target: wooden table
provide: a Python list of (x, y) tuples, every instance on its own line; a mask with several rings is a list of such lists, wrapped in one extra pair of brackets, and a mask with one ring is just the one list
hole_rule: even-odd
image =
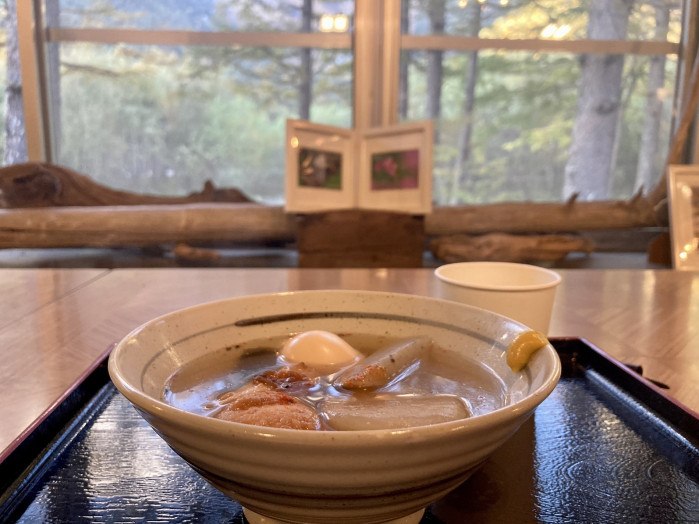
[[(432, 269), (135, 269), (113, 270), (83, 269), (0, 269), (0, 353), (2, 357), (0, 374), (0, 462), (46, 413), (53, 409), (71, 390), (77, 382), (107, 355), (110, 345), (144, 322), (173, 310), (207, 301), (241, 295), (292, 290), (341, 288), (390, 291), (428, 295), (437, 293)], [(699, 272), (680, 272), (669, 270), (560, 270), (564, 280), (558, 291), (549, 336), (574, 336), (584, 338), (621, 361), (643, 366), (645, 376), (670, 385), (669, 394), (695, 412), (699, 412)]]

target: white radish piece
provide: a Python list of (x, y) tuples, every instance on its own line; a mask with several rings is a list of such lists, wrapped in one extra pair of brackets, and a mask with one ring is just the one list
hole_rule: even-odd
[(396, 429), (428, 425), (466, 418), (470, 416), (470, 412), (463, 400), (456, 396), (444, 395), (412, 397), (393, 396), (354, 398), (326, 400), (320, 406), (320, 414), (333, 429), (341, 431)]
[(352, 390), (363, 389), (374, 389), (388, 385), (395, 378), (421, 357), (427, 355), (432, 345), (431, 339), (425, 336), (402, 341), (375, 352), (339, 374), (333, 382), (334, 386)]

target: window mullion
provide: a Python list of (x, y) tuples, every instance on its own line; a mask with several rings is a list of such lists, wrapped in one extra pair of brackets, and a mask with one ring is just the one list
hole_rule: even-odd
[(382, 61), (383, 21), (383, 2), (374, 0), (355, 0), (354, 48), (354, 128), (366, 128), (381, 125), (382, 89), (381, 83), (382, 79), (381, 67)]
[(289, 33), (257, 32), (232, 32), (157, 30), (93, 28), (47, 28), (47, 37), (49, 42), (84, 42), (108, 44), (124, 43), (137, 45), (230, 46), (301, 47), (310, 47), (328, 49), (348, 49), (351, 43), (349, 35), (341, 33)]
[(462, 51), (485, 50), (533, 51), (540, 52), (589, 54), (590, 53), (609, 54), (662, 55), (678, 53), (680, 45), (670, 42), (614, 40), (588, 40), (513, 39), (468, 37), (446, 35), (405, 35), (401, 37), (402, 49), (417, 50), (449, 50)]
[(46, 79), (43, 73), (44, 64), (43, 41), (41, 37), (41, 19), (39, 6), (34, 2), (17, 2), (17, 24), (24, 109), (25, 127), (27, 142), (27, 156), (29, 161), (38, 162), (51, 161), (50, 140), (47, 112), (48, 108), (46, 96)]
[(381, 124), (386, 125), (396, 124), (398, 120), (399, 71), (400, 65), (401, 39), (401, 0), (385, 0), (383, 31), (383, 63), (381, 68), (382, 90)]

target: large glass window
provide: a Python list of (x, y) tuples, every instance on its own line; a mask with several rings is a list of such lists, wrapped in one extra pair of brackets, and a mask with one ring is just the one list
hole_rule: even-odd
[[(257, 201), (273, 204), (283, 203), (285, 119), (300, 118), (346, 127), (352, 126), (352, 55), (349, 34), (353, 6), (351, 2), (205, 1), (195, 2), (63, 0), (58, 10), (46, 6), (46, 21), (49, 28), (49, 69), (61, 80), (50, 82), (54, 160), (91, 176), (94, 180), (115, 188), (152, 194), (179, 195), (201, 190), (208, 179), (219, 187), (236, 187)], [(309, 39), (299, 44), (299, 33), (309, 33)], [(199, 45), (171, 45), (194, 42)], [(331, 39), (339, 34), (346, 40)]]
[(51, 160), (80, 171), (111, 187), (149, 193), (179, 195), (201, 190), (205, 181), (238, 188), (262, 203), (281, 204), (284, 192), (284, 121), (290, 117), (346, 127), (358, 122), (435, 120), (434, 201), (439, 205), (509, 201), (561, 201), (576, 195), (582, 199), (626, 198), (657, 183), (665, 161), (675, 113), (682, 24), (682, 0), (274, 0), (63, 0), (43, 2), (47, 97), (50, 102)]
[(313, 67), (313, 86), (309, 88), (298, 83), (298, 71), (302, 58), (297, 50), (273, 48), (251, 48), (111, 45), (62, 43), (61, 48), (61, 73), (60, 92), (53, 95), (54, 104), (59, 100), (54, 116), (60, 115), (60, 131), (54, 143), (54, 153), (58, 163), (76, 168), (99, 182), (115, 188), (145, 193), (179, 195), (201, 190), (207, 179), (219, 187), (237, 187), (255, 200), (280, 204), (283, 191), (285, 118), (300, 116), (299, 101), (311, 97), (308, 117), (315, 121), (351, 127), (351, 57), (347, 51), (316, 49), (307, 56)]
[(0, 105), (0, 121), (4, 124), (0, 133), (0, 145), (2, 165), (8, 165), (27, 161), (27, 148), (22, 90), (22, 81), (20, 63), (15, 1), (10, 0), (0, 3), (0, 40), (3, 44), (0, 48), (0, 83), (3, 87), (3, 99)]
[(662, 175), (671, 131), (681, 13), (681, 1), (581, 0), (576, 2), (495, 0), (411, 0), (403, 3), (402, 43), (399, 114), (401, 120), (433, 119), (437, 122), (434, 182), (436, 202), (447, 204), (511, 201), (557, 201), (575, 196), (584, 199), (628, 198), (643, 187), (649, 191)]

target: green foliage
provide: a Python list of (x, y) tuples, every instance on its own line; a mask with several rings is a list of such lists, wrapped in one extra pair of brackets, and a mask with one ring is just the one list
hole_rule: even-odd
[[(205, 181), (210, 180), (220, 187), (238, 187), (252, 198), (280, 204), (284, 185), (284, 138), (286, 117), (293, 115), (294, 89), (277, 89), (271, 81), (260, 82), (256, 91), (229, 67), (210, 67), (202, 70), (202, 62), (207, 50), (196, 49), (192, 52), (178, 48), (140, 48), (133, 46), (101, 46), (82, 44), (62, 47), (62, 62), (72, 66), (64, 66), (61, 89), (62, 140), (59, 160), (66, 165), (73, 166), (100, 182), (119, 189), (165, 195), (180, 195), (201, 190)], [(338, 90), (322, 92), (323, 84), (330, 82), (321, 77), (319, 100), (313, 107), (314, 120), (336, 125), (348, 125), (351, 118), (346, 85), (344, 97)], [(225, 50), (232, 60), (237, 59), (236, 50)], [(108, 70), (99, 64), (111, 64)]]
[[(154, 60), (147, 68), (139, 58), (123, 70), (97, 75), (91, 70), (77, 69), (62, 74), (62, 136), (60, 161), (67, 165), (78, 166), (97, 180), (115, 187), (135, 191), (172, 195), (201, 190), (206, 179), (222, 186), (236, 186), (259, 198), (278, 198), (278, 186), (283, 180), (283, 156), (278, 152), (283, 140), (285, 118), (271, 118), (247, 98), (236, 94), (236, 84), (223, 74), (211, 75), (203, 79), (186, 76), (187, 64), (175, 60), (171, 65), (151, 65), (168, 60)], [(124, 65), (122, 61), (105, 55), (119, 54), (117, 49), (91, 47), (92, 60)], [(179, 49), (160, 50), (166, 59), (170, 54), (181, 55)], [(74, 49), (76, 55), (86, 56), (86, 49)], [(73, 55), (64, 46), (64, 55)]]
[[(439, 202), (481, 203), (513, 200), (559, 201), (562, 193), (563, 175), (569, 152), (573, 125), (576, 115), (580, 76), (580, 57), (568, 54), (507, 51), (479, 51), (478, 56), (478, 71), (469, 159), (461, 176), (457, 164), (461, 146), (458, 142), (461, 132), (467, 124), (462, 108), (466, 94), (468, 53), (447, 52), (443, 54), (445, 76), (442, 85), (442, 111), (438, 125), (440, 142), (436, 147), (434, 171), (435, 195)], [(564, 38), (585, 38), (588, 2), (560, 2), (556, 0), (541, 0), (537, 2), (511, 2), (507, 8), (483, 8), (480, 38), (538, 38), (549, 24), (570, 28)], [(629, 56), (626, 62), (621, 124), (618, 134), (619, 144), (613, 180), (613, 197), (628, 198), (633, 192), (640, 141), (645, 115), (646, 83), (649, 71), (649, 59)], [(420, 120), (426, 116), (426, 52), (409, 54), (410, 120)], [(630, 38), (653, 39), (653, 9), (638, 1), (630, 19)], [(670, 108), (666, 107), (661, 123), (661, 141), (656, 161), (660, 169), (669, 131)], [(467, 28), (466, 9), (463, 14), (447, 32), (457, 27)], [(669, 58), (667, 86), (673, 85), (674, 62)], [(426, 17), (427, 0), (412, 5), (423, 9), (422, 17)], [(671, 22), (671, 33), (677, 30), (677, 19)]]
[[(547, 201), (560, 199), (562, 181), (558, 180), (565, 164), (576, 103), (578, 67), (575, 57), (559, 54), (513, 53), (485, 52), (480, 53), (472, 145), (472, 154), (467, 176), (458, 187), (457, 202), (476, 203), (515, 200)], [(443, 98), (445, 110), (440, 123), (440, 161), (435, 162), (435, 184), (438, 194), (445, 196), (451, 186), (455, 159), (458, 153), (457, 139), (461, 128), (466, 123), (460, 112), (464, 91), (463, 77), (449, 77), (444, 84)], [(463, 71), (467, 62), (464, 54), (450, 53), (445, 57), (451, 71)], [(412, 92), (413, 96), (420, 98), (421, 92)]]

